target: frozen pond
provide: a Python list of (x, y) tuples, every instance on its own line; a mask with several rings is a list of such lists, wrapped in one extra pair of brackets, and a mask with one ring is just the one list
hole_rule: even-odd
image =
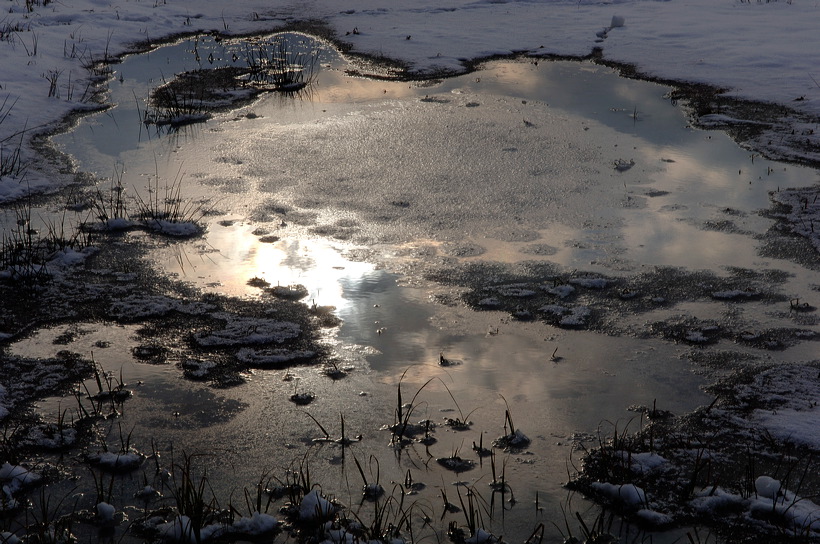
[[(597, 445), (596, 431), (603, 420), (639, 426), (636, 404), (683, 413), (713, 400), (700, 391), (701, 370), (686, 354), (715, 327), (753, 334), (796, 327), (788, 299), (806, 296), (817, 274), (795, 263), (760, 252), (773, 221), (757, 212), (770, 206), (769, 191), (815, 183), (816, 171), (769, 161), (740, 148), (724, 134), (693, 129), (664, 86), (619, 78), (611, 69), (589, 63), (507, 60), (490, 62), (473, 74), (439, 81), (401, 82), (366, 79), (345, 74), (346, 60), (322, 45), (315, 82), (296, 96), (271, 93), (208, 121), (167, 133), (140, 124), (149, 88), (183, 70), (229, 61), (239, 45), (199, 38), (123, 60), (110, 84), (113, 109), (81, 120), (78, 127), (53, 141), (95, 176), (120, 176), (127, 190), (145, 196), (152, 180), (182, 180), (183, 200), (203, 202), (207, 227), (203, 237), (179, 241), (130, 232), (125, 239), (150, 246), (149, 257), (167, 274), (205, 291), (249, 298), (260, 297), (259, 285), (305, 285), (308, 305), (333, 306), (342, 323), (324, 338), (348, 372), (345, 379), (332, 381), (310, 368), (254, 372), (242, 385), (221, 389), (182, 379), (179, 369), (137, 361), (137, 330), (82, 323), (70, 349), (85, 355), (91, 351), (104, 367), (141, 383), (125, 406), (122, 422), (140, 448), (208, 452), (216, 486), (252, 485), (263, 469), (284, 467), (304, 455), (311, 438), (322, 434), (305, 413), (336, 430), (340, 413), (362, 441), (351, 448), (360, 460), (376, 454), (384, 481), (400, 481), (408, 469), (429, 487), (421, 496), (432, 503), (444, 490), (454, 499), (453, 480), (486, 484), (488, 466), (456, 476), (438, 467), (430, 458), (469, 454), (481, 435), (485, 445), (504, 433), (506, 407), (532, 441), (527, 451), (500, 455), (518, 502), (492, 526), (511, 540), (523, 541), (539, 521), (560, 523), (573, 444)], [(392, 422), (399, 379), (406, 399), (426, 383), (418, 416), (436, 421), (469, 413), (470, 431), (439, 431), (436, 444), (395, 456), (381, 427)], [(326, 490), (352, 503), (360, 480), (338, 448), (329, 444), (311, 453), (311, 470)], [(786, 362), (809, 359), (816, 348), (811, 342), (786, 341), (772, 353), (751, 342), (735, 348)], [(15, 354), (53, 357), (62, 329), (45, 329), (13, 346)], [(550, 305), (529, 302), (560, 286), (573, 290), (573, 305), (556, 293)], [(716, 296), (668, 298), (669, 282)], [(312, 391), (317, 399), (305, 408), (287, 401), (293, 391)], [(756, 294), (744, 303), (718, 295), (733, 288)], [(53, 413), (67, 400), (50, 399), (40, 409)], [(606, 283), (620, 282), (617, 294), (599, 294)], [(551, 311), (580, 320), (550, 322)], [(733, 345), (728, 336), (714, 340), (718, 346)], [(817, 334), (817, 323), (797, 323)]]

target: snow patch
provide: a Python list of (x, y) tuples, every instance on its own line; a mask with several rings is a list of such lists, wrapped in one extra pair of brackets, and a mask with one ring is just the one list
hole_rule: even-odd
[(304, 520), (316, 520), (329, 518), (333, 516), (338, 508), (331, 502), (322, 496), (318, 490), (314, 489), (304, 496), (300, 504), (299, 509), (299, 517)]
[(202, 346), (230, 346), (280, 343), (297, 338), (301, 335), (301, 328), (298, 324), (291, 322), (257, 318), (239, 317), (225, 313), (214, 313), (213, 317), (227, 321), (224, 329), (195, 335), (195, 341)]
[(622, 504), (629, 507), (633, 507), (647, 504), (645, 493), (641, 488), (631, 484), (618, 485), (606, 482), (592, 482), (591, 487), (612, 502)]

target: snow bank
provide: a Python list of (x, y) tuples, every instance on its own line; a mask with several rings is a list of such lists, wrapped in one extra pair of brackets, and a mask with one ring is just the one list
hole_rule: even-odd
[[(268, 30), (305, 17), (325, 22), (353, 51), (401, 59), (417, 72), (464, 71), (464, 59), (526, 51), (539, 56), (550, 54), (584, 56), (597, 47), (607, 60), (636, 64), (640, 72), (662, 78), (709, 83), (743, 97), (784, 104), (815, 116), (820, 112), (819, 89), (812, 77), (816, 59), (804, 52), (817, 49), (816, 22), (820, 6), (811, 2), (742, 2), (703, 0), (668, 2), (620, 1), (615, 16), (610, 3), (593, 1), (514, 2), (490, 2), (421, 0), (411, 4), (360, 1), (355, 8), (341, 10), (335, 0), (316, 0), (307, 12), (303, 2), (283, 0), (274, 7), (263, 0), (235, 0), (227, 10), (222, 1), (101, 3), (96, 0), (76, 0), (70, 3), (33, 4), (30, 12), (23, 3), (11, 3), (2, 23), (9, 29), (19, 29), (0, 42), (3, 53), (3, 93), (0, 97), (0, 117), (8, 115), (0, 126), (0, 139), (7, 151), (20, 139), (16, 134), (25, 127), (28, 135), (52, 127), (69, 111), (91, 107), (82, 91), (95, 73), (85, 68), (93, 60), (124, 52), (131, 44), (184, 32), (198, 33), (216, 30), (239, 34)], [(35, 166), (25, 172), (25, 183), (12, 176), (0, 177), (0, 202), (53, 189), (57, 178), (27, 147), (21, 156), (24, 162)], [(816, 141), (818, 135), (807, 131), (801, 138)]]
[(820, 429), (817, 424), (820, 413), (820, 368), (812, 365), (796, 365), (780, 365), (764, 371), (757, 375), (752, 383), (741, 387), (740, 397), (748, 402), (753, 409), (750, 418), (754, 424), (763, 428), (772, 436), (785, 442), (800, 444), (816, 449), (820, 449)]

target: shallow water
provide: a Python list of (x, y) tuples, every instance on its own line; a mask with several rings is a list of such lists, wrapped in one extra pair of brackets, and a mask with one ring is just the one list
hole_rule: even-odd
[[(309, 413), (333, 429), (341, 411), (350, 429), (365, 436), (356, 453), (384, 456), (382, 471), (397, 482), (409, 468), (431, 486), (425, 498), (431, 501), (452, 481), (485, 482), (486, 470), (456, 476), (437, 468), (423, 452), (409, 452), (391, 462), (382, 425), (391, 422), (396, 388), (401, 378), (406, 397), (427, 382), (418, 416), (439, 420), (467, 412), (474, 423), (471, 432), (438, 431), (433, 456), (465, 453), (482, 434), (485, 445), (503, 432), (506, 405), (533, 442), (528, 452), (507, 457), (510, 480), (522, 505), (495, 523), (506, 536), (525, 539), (537, 520), (559, 520), (574, 434), (593, 436), (603, 420), (639, 426), (631, 405), (654, 403), (680, 414), (712, 400), (698, 390), (703, 380), (684, 355), (691, 347), (637, 335), (610, 336), (512, 320), (507, 313), (473, 311), (456, 302), (461, 290), (424, 281), (423, 272), (454, 263), (486, 260), (513, 263), (529, 260), (547, 261), (562, 269), (627, 276), (661, 265), (726, 274), (727, 266), (785, 270), (792, 275), (780, 289), (790, 297), (806, 291), (817, 275), (791, 262), (759, 257), (756, 238), (772, 225), (756, 211), (768, 207), (768, 191), (814, 183), (817, 172), (753, 157), (722, 134), (689, 128), (684, 112), (665, 97), (670, 88), (621, 78), (606, 68), (587, 63), (494, 61), (475, 73), (442, 81), (419, 83), (374, 81), (344, 75), (345, 59), (323, 47), (321, 72), (309, 93), (294, 98), (271, 94), (232, 112), (172, 134), (149, 133), (139, 123), (140, 100), (154, 83), (186, 67), (196, 67), (190, 40), (143, 55), (125, 58), (111, 86), (115, 109), (84, 119), (76, 129), (53, 140), (85, 169), (104, 177), (123, 164), (125, 185), (140, 193), (149, 175), (169, 179), (184, 171), (186, 197), (213, 202), (204, 239), (158, 243), (151, 256), (164, 270), (200, 288), (240, 296), (257, 296), (248, 279), (261, 277), (273, 285), (305, 284), (309, 303), (334, 306), (344, 324), (326, 339), (353, 370), (346, 379), (334, 383), (309, 369), (296, 369), (298, 381), (283, 382), (284, 372), (256, 371), (245, 385), (219, 391), (182, 379), (179, 369), (133, 362), (134, 331), (119, 329), (114, 354), (100, 359), (109, 371), (122, 367), (128, 381), (142, 381), (123, 413), (143, 450), (152, 436), (162, 436), (162, 447), (220, 451), (212, 465), (231, 468), (214, 478), (229, 488), (239, 481), (251, 486), (262, 468), (287, 466), (319, 432), (303, 412), (286, 400), (290, 392), (305, 388), (318, 396)], [(311, 469), (340, 494), (358, 492), (333, 445), (314, 451)], [(712, 302), (664, 308), (634, 317), (635, 325), (685, 314), (712, 317), (728, 311), (725, 304)], [(745, 317), (764, 326), (791, 324), (790, 317), (763, 303), (744, 306)], [(44, 331), (14, 348), (29, 355), (49, 356), (51, 331)], [(810, 358), (813, 348), (799, 345), (777, 354), (778, 361)], [(530, 504), (537, 492), (545, 513), (534, 513)], [(231, 44), (219, 44), (217, 58), (228, 58)], [(209, 38), (196, 46), (202, 64)], [(629, 169), (615, 169), (618, 160), (635, 162)], [(455, 363), (444, 368), (437, 363), (442, 354)], [(88, 324), (108, 337), (109, 326)], [(41, 405), (46, 412), (55, 410), (55, 399)], [(72, 350), (94, 350), (78, 341)]]

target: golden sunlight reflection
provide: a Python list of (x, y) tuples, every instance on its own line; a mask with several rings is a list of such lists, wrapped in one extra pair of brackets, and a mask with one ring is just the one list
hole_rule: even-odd
[(280, 239), (273, 233), (264, 233), (253, 226), (240, 221), (223, 220), (209, 224), (206, 243), (196, 242), (177, 252), (167, 252), (161, 257), (170, 271), (175, 273), (182, 279), (207, 289), (234, 296), (258, 295), (261, 289), (248, 284), (252, 280), (263, 280), (272, 286), (303, 285), (307, 290), (306, 303), (324, 306), (333, 306), (340, 310), (347, 305), (344, 286), (357, 285), (375, 268), (372, 264), (347, 260), (340, 245), (332, 245), (328, 240), (290, 237)]
[(387, 98), (391, 99), (415, 97), (419, 95), (418, 85), (411, 82), (381, 81), (375, 82), (371, 79), (348, 76), (340, 71), (323, 71), (312, 97), (314, 101), (326, 103), (350, 103)]

